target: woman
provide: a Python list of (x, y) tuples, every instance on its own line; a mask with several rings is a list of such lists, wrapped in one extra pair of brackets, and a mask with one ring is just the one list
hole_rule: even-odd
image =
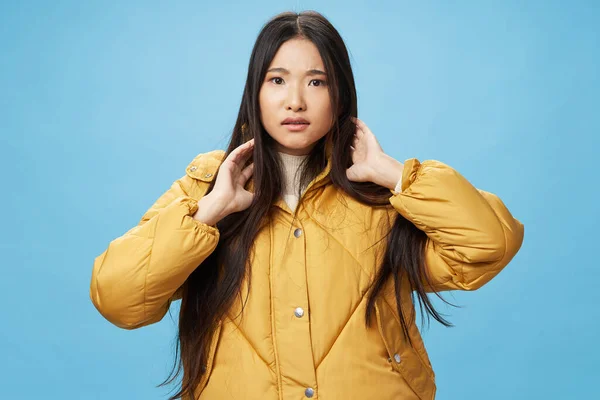
[(181, 298), (177, 370), (172, 371), (170, 383), (183, 371), (182, 389), (172, 397), (211, 399), (434, 399), (435, 377), (415, 321), (413, 295), (430, 316), (450, 326), (433, 307), (426, 293), (450, 290), (476, 290), (505, 268), (522, 244), (523, 226), (494, 194), (477, 189), (456, 171), (441, 162), (410, 159), (402, 163), (385, 154), (367, 125), (357, 118), (356, 90), (347, 50), (336, 29), (318, 12), (282, 13), (265, 24), (253, 49), (241, 105), (228, 149), (198, 155), (171, 188), (146, 212), (138, 226), (111, 242), (105, 252), (95, 260), (90, 291), (93, 304), (106, 319), (124, 329), (135, 329), (161, 320), (174, 300)]

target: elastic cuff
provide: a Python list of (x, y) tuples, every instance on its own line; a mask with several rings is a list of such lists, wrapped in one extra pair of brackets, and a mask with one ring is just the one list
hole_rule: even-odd
[(204, 223), (193, 218), (193, 215), (197, 212), (198, 208), (198, 202), (195, 198), (188, 197), (184, 201), (188, 209), (188, 216), (193, 219), (197, 226), (202, 230), (208, 233), (217, 236), (219, 235), (218, 227), (214, 226), (208, 225)]
[(196, 212), (198, 209), (198, 201), (195, 199), (191, 197), (186, 197), (182, 199), (182, 203), (186, 205), (188, 209), (188, 215), (193, 216)]
[(405, 191), (415, 180), (419, 169), (421, 165), (420, 161), (416, 158), (412, 158), (406, 160), (404, 164), (401, 187), (401, 192)]
[(394, 189), (389, 189), (394, 196), (403, 192), (415, 181), (419, 168), (421, 164), (418, 159), (414, 158), (405, 160), (402, 176), (396, 185)]

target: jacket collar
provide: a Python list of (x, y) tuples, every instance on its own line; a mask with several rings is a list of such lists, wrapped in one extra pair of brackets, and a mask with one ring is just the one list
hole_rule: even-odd
[[(195, 158), (188, 166), (186, 170), (187, 175), (197, 180), (209, 183), (213, 180), (220, 165), (226, 154), (223, 150), (215, 150), (209, 153), (202, 154)], [(332, 167), (332, 158), (333, 146), (329, 137), (325, 143), (326, 167), (310, 182), (305, 190), (305, 193), (311, 190), (326, 184), (330, 179), (329, 175)], [(281, 197), (273, 204), (283, 209), (290, 209)], [(246, 186), (247, 190), (254, 193), (254, 181), (251, 177)]]

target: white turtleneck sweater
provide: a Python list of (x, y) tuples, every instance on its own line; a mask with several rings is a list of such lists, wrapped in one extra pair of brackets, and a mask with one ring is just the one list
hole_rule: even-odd
[(300, 184), (300, 174), (296, 175), (297, 172), (301, 164), (307, 157), (307, 155), (296, 156), (280, 152), (278, 152), (282, 165), (282, 181), (283, 179), (282, 197), (291, 210), (295, 211), (299, 200), (298, 193), (298, 187)]
[[(298, 187), (300, 183), (300, 175), (296, 176), (296, 174), (302, 162), (306, 159), (307, 155), (296, 156), (280, 152), (278, 152), (282, 166), (282, 178), (283, 182), (282, 197), (293, 213), (297, 206), (299, 200), (298, 193)], [(402, 179), (400, 179), (397, 184), (394, 190), (397, 194), (401, 192), (401, 187)], [(303, 192), (305, 188), (303, 186), (302, 191)]]

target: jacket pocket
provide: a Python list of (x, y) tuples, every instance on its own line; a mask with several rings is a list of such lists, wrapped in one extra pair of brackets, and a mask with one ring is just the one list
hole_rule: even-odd
[(404, 338), (401, 326), (389, 305), (381, 298), (376, 301), (375, 308), (378, 329), (380, 333), (389, 356), (389, 360), (394, 370), (401, 374), (413, 391), (418, 395), (421, 400), (429, 400), (435, 398), (436, 388), (433, 371), (430, 366), (425, 364), (420, 356), (410, 345)]
[(209, 381), (212, 370), (214, 364), (214, 360), (218, 344), (220, 337), (222, 322), (219, 322), (211, 339), (206, 365), (204, 367), (204, 372), (200, 381), (196, 388), (194, 390), (194, 398), (198, 399), (204, 389)]

